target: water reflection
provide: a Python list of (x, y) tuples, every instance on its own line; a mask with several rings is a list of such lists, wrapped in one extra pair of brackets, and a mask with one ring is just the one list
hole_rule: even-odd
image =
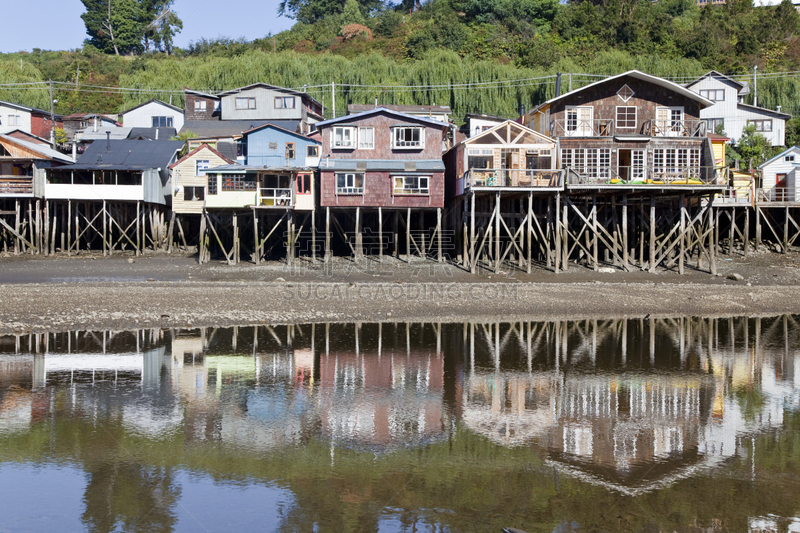
[[(655, 520), (657, 528), (687, 528), (700, 521), (753, 530), (774, 522), (776, 530), (791, 531), (800, 506), (785, 494), (800, 494), (797, 451), (800, 447), (800, 373), (797, 317), (677, 319), (445, 324), (315, 324), (176, 330), (88, 331), (0, 337), (0, 435), (2, 463), (77, 464), (86, 472), (82, 524), (91, 531), (193, 529), (181, 516), (180, 505), (193, 503), (184, 490), (187, 471), (213, 477), (217, 492), (227, 479), (248, 487), (260, 484), (291, 491), (292, 499), (283, 495), (278, 529), (286, 531), (333, 530), (470, 529), (478, 507), (486, 524), (550, 531), (565, 521), (610, 528), (603, 510), (620, 495), (637, 502), (625, 517), (636, 525), (617, 523), (614, 529), (640, 529)], [(773, 498), (732, 507), (721, 493), (707, 511), (694, 499), (705, 481), (776, 494)], [(652, 516), (635, 517), (649, 494), (677, 493), (696, 514), (683, 516), (654, 505)], [(492, 487), (500, 475), (514, 480), (507, 489)], [(224, 515), (203, 525), (224, 528)], [(593, 508), (581, 503), (588, 495), (597, 503)], [(519, 502), (512, 493), (528, 494)]]

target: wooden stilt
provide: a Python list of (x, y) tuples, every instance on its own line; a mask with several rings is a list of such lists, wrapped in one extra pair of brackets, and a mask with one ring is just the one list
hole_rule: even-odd
[(554, 255), (555, 273), (559, 273), (561, 270), (561, 256), (562, 242), (561, 222), (560, 195), (557, 191), (554, 202), (554, 222), (555, 244)]
[(713, 206), (713, 196), (709, 198), (709, 212), (708, 216), (709, 226), (708, 236), (709, 268), (712, 275), (717, 275), (716, 256), (716, 250), (718, 241), (716, 231), (716, 222), (719, 217), (715, 218), (715, 210)]
[(623, 202), (622, 207), (622, 231), (623, 253), (623, 266), (625, 270), (630, 270), (629, 261), (629, 251), (628, 228), (628, 198), (627, 194), (623, 194), (622, 199)]
[(407, 209), (406, 230), (406, 251), (407, 263), (411, 264), (410, 263), (411, 259), (411, 234), (410, 236), (411, 228), (411, 209), (409, 208)]
[(258, 228), (259, 227), (258, 212), (256, 208), (252, 208), (253, 221), (254, 243), (254, 247), (253, 260), (256, 265), (259, 265), (261, 261), (261, 255), (260, 238)]
[(681, 193), (679, 202), (680, 216), (680, 233), (679, 260), (679, 274), (685, 274), (685, 242), (686, 244), (685, 231), (686, 223), (685, 196)]
[(494, 244), (494, 258), (495, 266), (494, 270), (497, 275), (500, 271), (500, 217), (502, 216), (501, 209), (501, 193), (497, 190), (495, 197), (495, 211)]
[(736, 226), (736, 208), (734, 205), (730, 210), (730, 222), (729, 233), (728, 250), (728, 254), (730, 257), (733, 253), (735, 232)]
[(199, 244), (199, 249), (198, 260), (201, 265), (206, 261), (206, 225), (207, 223), (205, 210), (203, 210), (200, 221)]
[(656, 267), (656, 220), (655, 197), (651, 195), (650, 200), (650, 208), (649, 227), (650, 231), (649, 242), (649, 272), (654, 274)]
[(330, 207), (326, 207), (326, 220), (325, 243), (325, 250), (324, 261), (326, 264), (330, 262), (332, 252), (331, 249), (331, 238), (330, 215)]
[(562, 269), (565, 273), (569, 268), (568, 264), (569, 258), (569, 249), (568, 236), (569, 232), (568, 215), (568, 207), (565, 202), (565, 204), (563, 207), (562, 226), (563, 230), (562, 245)]
[(596, 272), (599, 268), (598, 245), (598, 234), (597, 211), (597, 195), (593, 193), (592, 200), (592, 215), (591, 219), (592, 225), (592, 255), (593, 268)]
[(469, 248), (470, 246), (469, 256), (470, 272), (474, 274), (476, 271), (476, 265), (477, 263), (475, 245), (476, 236), (475, 227), (475, 192), (470, 192), (470, 231)]
[(749, 253), (750, 241), (749, 237), (750, 233), (750, 207), (745, 207), (744, 212), (745, 212), (744, 229), (744, 235), (743, 252), (745, 257), (747, 257)]
[(788, 250), (789, 242), (789, 207), (786, 207), (785, 210), (783, 238), (782, 253), (786, 254)]
[(355, 233), (356, 231), (355, 240), (356, 251), (355, 254), (355, 260), (357, 263), (360, 262), (363, 257), (363, 239), (361, 227), (361, 216), (360, 207), (356, 207), (355, 220)]
[(382, 262), (383, 254), (383, 225), (382, 208), (378, 206), (378, 223), (379, 245), (379, 262)]
[(441, 208), (437, 208), (437, 259), (439, 263), (443, 263), (442, 238), (442, 212)]
[(15, 219), (14, 232), (17, 236), (15, 240), (14, 255), (19, 255), (20, 253), (21, 241), (19, 237), (20, 229), (20, 205), (19, 200), (15, 200)]
[(529, 191), (528, 198), (528, 202), (527, 229), (526, 233), (527, 239), (527, 247), (526, 251), (527, 255), (526, 260), (526, 269), (528, 274), (530, 274), (532, 270), (532, 266), (533, 226), (532, 227), (533, 219), (533, 202), (532, 191)]
[(312, 263), (316, 264), (317, 260), (316, 237), (316, 208), (314, 207), (311, 212), (311, 237), (312, 259)]

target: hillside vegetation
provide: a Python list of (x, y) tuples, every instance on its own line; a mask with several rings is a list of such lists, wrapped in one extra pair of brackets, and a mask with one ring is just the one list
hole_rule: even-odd
[[(451, 105), (458, 121), (469, 111), (514, 117), (521, 105), (527, 108), (555, 95), (555, 72), (563, 72), (562, 92), (600, 79), (592, 75), (610, 75), (634, 68), (683, 83), (711, 69), (746, 79), (758, 66), (758, 104), (769, 107), (781, 106), (785, 112), (800, 112), (800, 77), (789, 73), (800, 69), (800, 16), (788, 0), (775, 7), (753, 7), (751, 0), (732, 0), (725, 5), (700, 7), (690, 0), (598, 0), (560, 4), (555, 0), (431, 0), (421, 5), (411, 1), (390, 7), (377, 1), (284, 0), (283, 13), (299, 20), (291, 30), (252, 41), (226, 39), (198, 40), (186, 49), (119, 56), (102, 52), (87, 43), (82, 50), (0, 54), (0, 98), (49, 109), (47, 85), (7, 85), (54, 80), (57, 112), (117, 112), (154, 97), (182, 106), (182, 89), (224, 90), (260, 81), (306, 90), (327, 106), (331, 106), (331, 82), (336, 84), (336, 114), (343, 114), (347, 103), (404, 103)], [(265, 9), (264, 18), (276, 16)], [(131, 90), (108, 90), (112, 86)]]

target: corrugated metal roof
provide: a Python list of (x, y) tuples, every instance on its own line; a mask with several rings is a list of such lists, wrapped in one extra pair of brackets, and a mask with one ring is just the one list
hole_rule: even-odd
[(28, 150), (32, 151), (41, 155), (43, 159), (52, 159), (66, 163), (74, 163), (73, 158), (55, 150), (48, 146), (24, 140), (18, 138), (0, 134), (0, 140), (5, 140), (13, 144), (15, 143), (23, 147)]
[(239, 136), (244, 132), (271, 123), (283, 129), (290, 131), (297, 131), (300, 120), (186, 120), (179, 133), (192, 132), (195, 138), (218, 138)]
[(137, 139), (142, 138), (148, 140), (169, 140), (177, 135), (175, 128), (170, 128), (162, 127), (158, 128), (132, 127), (127, 139)]
[(434, 105), (398, 105), (384, 104), (377, 106), (370, 104), (348, 104), (347, 108), (349, 112), (355, 113), (370, 110), (379, 107), (384, 107), (396, 111), (407, 113), (425, 113), (448, 114), (452, 113), (452, 112), (449, 106)]
[(185, 145), (184, 141), (160, 141), (137, 140), (112, 140), (107, 142), (95, 142), (88, 146), (75, 165), (61, 167), (62, 169), (83, 170), (96, 169), (119, 170), (144, 170), (154, 168), (167, 168), (175, 154)]
[(382, 113), (388, 114), (401, 119), (409, 120), (416, 126), (418, 122), (433, 125), (447, 129), (449, 125), (441, 121), (430, 118), (410, 114), (392, 110), (385, 107), (378, 107), (354, 114), (322, 121), (315, 124), (317, 129), (331, 125), (354, 120), (358, 118), (365, 117), (373, 114)]

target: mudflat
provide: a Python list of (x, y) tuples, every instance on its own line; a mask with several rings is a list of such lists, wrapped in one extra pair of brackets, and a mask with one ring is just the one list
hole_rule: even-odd
[[(153, 254), (143, 256), (86, 254), (76, 257), (0, 256), (0, 334), (77, 329), (124, 329), (150, 327), (189, 327), (337, 321), (404, 321), (533, 320), (692, 315), (713, 316), (769, 315), (800, 312), (800, 254), (791, 250), (788, 254), (766, 252), (718, 258), (716, 277), (696, 265), (689, 265), (684, 276), (670, 269), (653, 273), (617, 268), (612, 272), (599, 272), (570, 262), (569, 271), (556, 274), (538, 266), (530, 273), (506, 267), (499, 273), (483, 270), (473, 275), (454, 264), (403, 258), (366, 259), (357, 264), (350, 259), (336, 258), (328, 266), (300, 259), (293, 269), (281, 263), (225, 265), (217, 262), (198, 266), (195, 256)], [(727, 279), (736, 272), (742, 280)]]

